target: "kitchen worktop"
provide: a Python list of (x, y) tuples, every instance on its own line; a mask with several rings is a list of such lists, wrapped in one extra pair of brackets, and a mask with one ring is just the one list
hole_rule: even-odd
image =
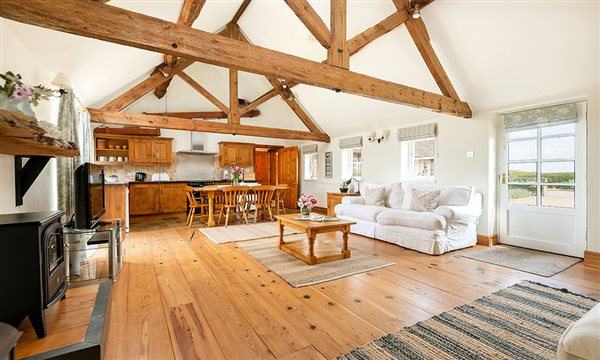
[(189, 181), (183, 180), (169, 180), (167, 181), (163, 180), (161, 181), (130, 181), (126, 183), (131, 184), (142, 184), (157, 183), (155, 184), (162, 183), (186, 183)]

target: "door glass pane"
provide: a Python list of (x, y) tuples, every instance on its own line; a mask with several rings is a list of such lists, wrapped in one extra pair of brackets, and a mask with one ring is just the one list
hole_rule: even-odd
[(524, 140), (520, 141), (512, 141), (508, 143), (509, 149), (509, 160), (522, 160), (537, 159), (537, 140)]
[(575, 182), (575, 164), (574, 160), (569, 162), (542, 162), (541, 167), (541, 183), (569, 183), (571, 184)]
[(510, 204), (521, 205), (537, 205), (537, 185), (508, 185), (508, 195)]
[(571, 159), (575, 157), (575, 140), (574, 136), (567, 136), (569, 137), (550, 138), (542, 139), (542, 159), (546, 160), (553, 159)]
[(515, 139), (527, 138), (536, 137), (537, 135), (537, 128), (533, 129), (524, 130), (516, 131), (512, 131), (508, 133), (508, 139), (512, 140)]
[(541, 188), (541, 205), (546, 207), (575, 208), (575, 186), (565, 186), (543, 185)]
[(555, 125), (556, 126), (543, 127), (541, 130), (541, 135), (544, 136), (556, 135), (567, 134), (574, 134), (575, 132), (575, 128), (576, 124), (574, 123), (569, 123), (571, 124)]
[(509, 163), (508, 167), (509, 183), (533, 183), (537, 182), (537, 163)]

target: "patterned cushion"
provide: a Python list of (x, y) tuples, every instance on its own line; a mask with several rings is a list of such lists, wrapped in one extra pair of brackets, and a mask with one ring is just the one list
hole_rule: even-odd
[(385, 206), (385, 187), (369, 187), (364, 190), (364, 194), (365, 200), (366, 205)]
[(437, 190), (426, 192), (422, 192), (415, 188), (411, 188), (411, 201), (409, 210), (413, 211), (422, 212), (432, 212), (437, 206), (438, 201), (442, 190)]

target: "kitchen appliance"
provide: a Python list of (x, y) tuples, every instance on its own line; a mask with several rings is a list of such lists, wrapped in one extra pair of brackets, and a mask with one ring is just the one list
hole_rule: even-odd
[(135, 175), (135, 181), (140, 182), (144, 182), (147, 175), (147, 174), (143, 172), (136, 172)]
[(177, 152), (179, 154), (188, 154), (208, 156), (213, 156), (218, 154), (217, 152), (213, 152), (205, 150), (205, 134), (201, 132), (196, 132), (192, 131), (190, 137), (191, 135), (191, 149)]
[(156, 174), (152, 174), (151, 180), (154, 181), (170, 181), (170, 177), (169, 174), (165, 173), (154, 173)]
[(215, 185), (215, 182), (212, 180), (191, 180), (187, 182), (187, 185), (191, 187), (197, 187), (195, 188), (201, 187)]

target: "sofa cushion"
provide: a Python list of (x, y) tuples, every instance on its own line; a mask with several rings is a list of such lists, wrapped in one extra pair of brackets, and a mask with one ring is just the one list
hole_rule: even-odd
[(385, 187), (369, 187), (364, 190), (365, 205), (385, 206)]
[(561, 360), (584, 359), (598, 359), (600, 352), (600, 304), (597, 304), (581, 318), (569, 326), (563, 333), (558, 344), (557, 355), (557, 359)]
[(437, 206), (439, 197), (440, 197), (441, 190), (425, 191), (421, 191), (415, 188), (411, 188), (411, 202), (409, 210), (413, 211), (422, 212), (432, 212)]
[(446, 220), (443, 216), (429, 212), (419, 212), (396, 209), (388, 209), (381, 212), (377, 217), (377, 222), (382, 225), (393, 225), (417, 228), (428, 230), (443, 230), (446, 226)]
[(431, 191), (439, 189), (441, 192), (438, 202), (438, 206), (465, 206), (469, 204), (471, 197), (474, 192), (474, 186), (453, 186), (441, 187), (432, 185), (418, 184), (407, 184), (403, 187), (405, 192), (402, 209), (409, 209), (412, 199), (411, 189), (415, 188), (421, 191)]
[(381, 212), (386, 210), (386, 208), (381, 206), (364, 205), (352, 204), (338, 204), (335, 208), (336, 215), (342, 215), (345, 217), (349, 217), (353, 218), (367, 221), (376, 222), (377, 215)]
[(404, 189), (401, 182), (394, 182), (389, 184), (381, 185), (365, 182), (361, 186), (362, 189), (373, 188), (371, 187), (378, 188), (384, 187), (385, 191), (385, 205), (383, 206), (394, 208), (401, 208), (404, 195)]

